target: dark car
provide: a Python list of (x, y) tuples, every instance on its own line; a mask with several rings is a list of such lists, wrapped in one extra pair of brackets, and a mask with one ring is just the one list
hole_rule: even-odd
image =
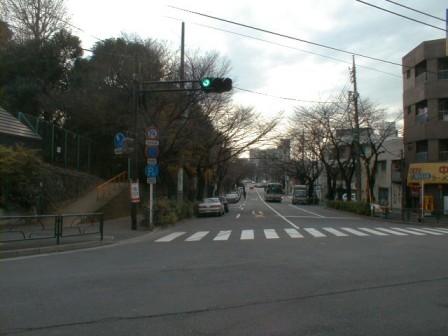
[(219, 196), (220, 203), (221, 202), (224, 206), (225, 212), (229, 212), (229, 205), (227, 200), (226, 197), (222, 196)]

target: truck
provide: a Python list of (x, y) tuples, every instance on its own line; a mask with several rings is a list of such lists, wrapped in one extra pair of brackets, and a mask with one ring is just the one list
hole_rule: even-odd
[(266, 202), (273, 201), (277, 202), (281, 202), (283, 197), (283, 191), (282, 184), (280, 183), (268, 183), (265, 189), (264, 195), (264, 199)]
[(307, 204), (308, 199), (307, 194), (307, 186), (305, 185), (294, 185), (293, 189), (292, 198), (292, 204)]

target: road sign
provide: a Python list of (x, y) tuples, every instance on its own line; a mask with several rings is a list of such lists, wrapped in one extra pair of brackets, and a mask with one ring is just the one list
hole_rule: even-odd
[(415, 173), (414, 175), (414, 179), (423, 180), (431, 179), (431, 173), (427, 173), (423, 172), (424, 173)]
[(125, 137), (126, 136), (122, 133), (117, 133), (114, 137), (114, 143), (116, 148), (121, 148), (122, 146), (122, 142)]
[(157, 146), (147, 146), (145, 149), (145, 154), (147, 158), (158, 158), (159, 154), (159, 150)]
[(148, 127), (146, 130), (145, 135), (146, 133), (146, 138), (149, 140), (158, 140), (159, 138), (159, 130), (155, 127)]
[(159, 169), (157, 165), (152, 164), (148, 164), (145, 169), (145, 173), (148, 178), (155, 178), (157, 177), (159, 173)]

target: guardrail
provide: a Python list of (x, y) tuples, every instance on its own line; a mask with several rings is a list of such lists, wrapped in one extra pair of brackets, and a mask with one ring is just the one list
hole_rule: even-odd
[(393, 219), (409, 222), (420, 222), (431, 223), (444, 224), (448, 225), (448, 215), (444, 214), (444, 209), (435, 209), (430, 212), (425, 212), (425, 216), (422, 216), (422, 210), (419, 208), (390, 208), (387, 206), (371, 205), (371, 215), (374, 217), (382, 217), (380, 218), (395, 220)]
[(122, 183), (124, 183), (128, 181), (127, 175), (128, 175), (126, 171), (121, 173), (109, 180), (103, 183), (96, 188), (97, 192), (97, 201), (105, 199), (105, 197), (109, 195), (112, 190), (116, 190), (117, 187), (122, 187)]
[(104, 213), (84, 213), (82, 214), (36, 215), (30, 216), (0, 216), (0, 242), (3, 243), (48, 239), (55, 239), (58, 246), (63, 238), (99, 234), (100, 240), (103, 241), (104, 223)]

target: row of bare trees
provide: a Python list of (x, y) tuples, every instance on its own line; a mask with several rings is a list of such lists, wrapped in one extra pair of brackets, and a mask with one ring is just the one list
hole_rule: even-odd
[[(357, 161), (357, 154), (360, 158), (362, 174), (366, 191), (365, 201), (370, 202), (375, 184), (379, 154), (384, 152), (383, 143), (389, 137), (397, 134), (396, 124), (399, 120), (399, 114), (393, 115), (387, 109), (367, 99), (359, 99), (359, 129), (354, 122), (354, 106), (348, 97), (350, 92), (343, 92), (339, 98), (335, 98), (333, 102), (317, 104), (310, 107), (297, 107), (291, 119), (288, 136), (291, 140), (291, 162), (287, 167), (288, 173), (301, 183), (309, 186), (309, 195), (313, 195), (315, 182), (323, 173), (326, 177), (327, 193), (326, 198), (333, 199), (338, 196), (337, 191), (341, 186), (350, 198)], [(359, 137), (359, 150), (356, 141)], [(360, 136), (355, 136), (357, 131)]]
[[(179, 156), (183, 155), (183, 168), (186, 174), (185, 190), (191, 201), (213, 192), (207, 186), (214, 184), (215, 193), (231, 187), (226, 184), (226, 175), (230, 164), (246, 150), (264, 140), (280, 121), (280, 115), (268, 120), (264, 119), (251, 107), (236, 105), (232, 100), (232, 93), (218, 94), (206, 94), (199, 90), (167, 92), (156, 92), (142, 85), (138, 95), (137, 126), (135, 130), (135, 114), (133, 110), (133, 85), (136, 78), (142, 83), (147, 81), (160, 82), (180, 80), (180, 60), (177, 52), (166, 43), (155, 39), (143, 39), (138, 36), (125, 34), (121, 37), (99, 40), (85, 57), (79, 38), (71, 33), (69, 19), (63, 0), (4, 0), (1, 5), (0, 37), (2, 41), (0, 52), (2, 63), (1, 96), (2, 106), (12, 113), (23, 112), (42, 118), (72, 132), (95, 139), (101, 150), (96, 159), (102, 164), (101, 173), (106, 178), (126, 166), (126, 158), (114, 156), (113, 136), (119, 132), (124, 132), (135, 138), (138, 151), (139, 179), (145, 180), (144, 130), (151, 125), (160, 129), (160, 154), (158, 161), (160, 171), (158, 189), (160, 195), (172, 196), (176, 194), (177, 172), (179, 165)], [(187, 51), (184, 64), (185, 78), (194, 82), (205, 76), (228, 77), (231, 70), (231, 62), (216, 52)]]

